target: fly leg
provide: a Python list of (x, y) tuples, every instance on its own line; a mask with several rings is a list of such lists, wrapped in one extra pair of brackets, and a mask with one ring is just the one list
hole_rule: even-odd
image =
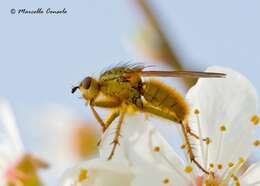
[(117, 99), (111, 99), (113, 98), (109, 99), (111, 98), (107, 99), (97, 100), (93, 100), (89, 103), (92, 104), (94, 106), (105, 108), (115, 108), (121, 105), (121, 101)]
[[(119, 111), (118, 110), (111, 112), (111, 113), (107, 118), (105, 122), (105, 129), (102, 131), (105, 132), (108, 127), (109, 129), (109, 127), (112, 123), (119, 115)], [(97, 144), (98, 146), (101, 144), (101, 140), (103, 139), (100, 139)]]
[(96, 119), (102, 128), (103, 133), (104, 132), (106, 128), (106, 126), (104, 122), (97, 112), (92, 104), (90, 104), (90, 107)]
[[(97, 100), (93, 100), (91, 101), (90, 102), (90, 107), (96, 119), (102, 128), (102, 131), (105, 132), (105, 130), (106, 130), (108, 126), (107, 125), (102, 119), (95, 109), (95, 106), (105, 108), (114, 108), (120, 106), (121, 103), (119, 101), (115, 100), (108, 100), (110, 101), (105, 100), (95, 101)], [(111, 120), (111, 123), (109, 125), (113, 122)]]
[(113, 145), (112, 148), (111, 152), (108, 158), (108, 160), (111, 160), (115, 152), (117, 145), (119, 145), (120, 132), (121, 130), (124, 119), (126, 112), (126, 107), (124, 107), (122, 111), (120, 113), (119, 121), (116, 127), (115, 135), (113, 140), (111, 144)]
[[(194, 137), (195, 139), (199, 140), (200, 138), (198, 135), (193, 132), (192, 131), (190, 127), (188, 126), (186, 126), (186, 129), (187, 133)], [(204, 138), (204, 139), (201, 140), (206, 141), (208, 140)]]
[(186, 142), (187, 152), (189, 155), (191, 162), (193, 162), (197, 165), (199, 169), (201, 169), (204, 173), (209, 174), (209, 172), (205, 169), (203, 167), (196, 159), (192, 149), (190, 141), (188, 135), (187, 131), (185, 127), (185, 124), (182, 122), (178, 123), (181, 125), (182, 132), (184, 136), (185, 144)]
[(115, 119), (119, 116), (120, 112), (118, 110), (111, 112), (111, 113), (107, 118), (105, 122), (105, 126), (106, 124), (105, 129), (105, 131), (108, 127), (109, 129), (109, 127)]
[(176, 117), (176, 115), (165, 112), (157, 108), (151, 106), (147, 104), (144, 104), (142, 110), (142, 111), (150, 113), (166, 119), (168, 119), (181, 125), (182, 132), (184, 136), (184, 139), (186, 144), (187, 152), (190, 158), (191, 162), (193, 162), (197, 165), (199, 169), (201, 169), (204, 173), (209, 174), (209, 172), (205, 169), (200, 164), (196, 159), (192, 149), (190, 141), (188, 136), (188, 132), (187, 131), (184, 123)]

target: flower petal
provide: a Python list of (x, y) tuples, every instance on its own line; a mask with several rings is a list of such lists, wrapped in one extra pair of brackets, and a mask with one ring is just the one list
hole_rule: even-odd
[(12, 156), (12, 154), (15, 154), (15, 156), (19, 156), (23, 154), (24, 153), (24, 149), (23, 145), (19, 132), (18, 128), (17, 128), (15, 119), (14, 115), (10, 106), (6, 100), (2, 98), (0, 98), (0, 120), (2, 121), (2, 125), (1, 129), (0, 134), (3, 133), (3, 134), (6, 138), (5, 140), (9, 143), (9, 147), (12, 152), (7, 156)]
[(100, 161), (99, 159), (95, 159), (93, 160), (87, 161), (65, 172), (63, 176), (59, 185), (62, 186), (69, 186), (73, 185), (78, 186), (104, 186), (102, 185), (111, 186), (122, 185), (126, 186), (130, 186), (133, 179), (133, 175), (130, 169), (127, 167), (117, 162)]
[(146, 170), (146, 172), (144, 171), (138, 174), (134, 180), (132, 185), (135, 186), (141, 186), (145, 185), (154, 186), (159, 186), (176, 185), (181, 185), (186, 186), (190, 182), (185, 179), (180, 179), (177, 177), (173, 176), (171, 172), (170, 171), (166, 171), (155, 169), (153, 170)]
[[(187, 99), (191, 105), (191, 116), (189, 122), (195, 132), (199, 134), (200, 133), (203, 138), (209, 137), (212, 142), (208, 147), (208, 151), (205, 143), (201, 146), (197, 142), (195, 148), (197, 150), (197, 156), (199, 156), (201, 162), (205, 165), (209, 163), (226, 165), (230, 162), (236, 163), (240, 157), (247, 158), (250, 152), (253, 140), (253, 134), (255, 127), (251, 121), (252, 117), (256, 115), (258, 99), (255, 89), (246, 77), (235, 71), (227, 68), (215, 67), (210, 67), (206, 71), (226, 73), (228, 77), (219, 79), (200, 79), (195, 86), (191, 88), (187, 95)], [(199, 122), (200, 127), (197, 126)], [(199, 129), (199, 127), (201, 130), (201, 134)]]
[[(174, 152), (170, 146), (162, 137), (159, 133), (152, 125), (148, 124), (147, 120), (143, 114), (135, 114), (133, 115), (126, 116), (120, 135), (119, 141), (120, 145), (117, 146), (113, 159), (119, 161), (123, 161), (128, 164), (144, 164), (149, 165), (154, 163), (158, 163), (158, 159), (154, 152), (154, 148), (158, 146), (162, 149), (173, 162), (176, 162), (176, 165), (182, 166), (182, 162), (178, 155)], [(101, 146), (100, 147), (100, 158), (106, 160), (111, 152), (112, 146), (111, 141), (112, 143), (115, 133), (115, 128), (117, 124), (116, 120), (106, 132), (103, 137)]]
[(245, 173), (241, 176), (240, 181), (242, 184), (243, 185), (249, 185), (260, 186), (260, 161), (256, 163), (251, 165)]
[(19, 131), (16, 125), (15, 118), (11, 108), (7, 101), (3, 98), (0, 97), (0, 180), (4, 180), (5, 174), (6, 169), (7, 169), (14, 164), (17, 159), (21, 157), (24, 152), (24, 149), (22, 141), (20, 137)]
[[(157, 176), (153, 176), (153, 179), (160, 180), (160, 182), (153, 182), (158, 184), (162, 183), (161, 182), (161, 177), (166, 177), (170, 174), (172, 179), (173, 178), (176, 180), (180, 180), (179, 183), (185, 183), (190, 182), (189, 176), (184, 171), (184, 164), (177, 154), (159, 133), (152, 125), (148, 124), (147, 120), (143, 114), (136, 114), (125, 117), (125, 121), (122, 131), (121, 130), (120, 144), (117, 148), (113, 157), (112, 162), (114, 160), (123, 162), (127, 165), (133, 167), (133, 169), (140, 173), (136, 173), (136, 177), (137, 183), (144, 181), (149, 182), (147, 178), (154, 174), (157, 174)], [(113, 139), (117, 122), (117, 120), (106, 132), (103, 138), (103, 142), (100, 149), (100, 155), (102, 159), (107, 159), (111, 151), (111, 143)], [(165, 176), (163, 172), (168, 172)]]

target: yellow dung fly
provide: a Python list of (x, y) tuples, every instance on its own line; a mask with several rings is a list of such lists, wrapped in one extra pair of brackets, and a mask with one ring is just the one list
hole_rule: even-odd
[[(208, 171), (204, 169), (196, 159), (193, 152), (189, 138), (189, 135), (198, 138), (196, 134), (192, 133), (189, 127), (187, 120), (189, 113), (189, 107), (182, 95), (173, 88), (160, 81), (151, 79), (147, 80), (141, 79), (144, 77), (173, 77), (196, 78), (222, 78), (226, 75), (222, 73), (187, 71), (146, 71), (144, 65), (134, 64), (131, 65), (122, 65), (114, 67), (102, 73), (98, 79), (90, 77), (84, 78), (80, 84), (72, 88), (72, 93), (79, 89), (83, 97), (89, 104), (92, 111), (99, 124), (100, 124), (104, 132), (117, 117), (119, 117), (114, 138), (112, 142), (113, 146), (110, 154), (108, 160), (112, 159), (115, 152), (116, 148), (119, 143), (120, 131), (122, 127), (127, 108), (132, 107), (137, 111), (149, 113), (172, 121), (178, 124), (180, 124), (185, 141), (185, 146), (191, 162), (194, 162), (200, 169), (206, 173), (208, 173)], [(105, 121), (103, 121), (94, 107), (110, 108), (112, 111)]]

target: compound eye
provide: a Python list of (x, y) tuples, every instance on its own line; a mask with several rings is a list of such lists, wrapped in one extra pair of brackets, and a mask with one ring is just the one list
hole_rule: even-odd
[(88, 89), (90, 86), (92, 77), (91, 79), (91, 77), (87, 77), (81, 82), (83, 83), (81, 83), (83, 88), (86, 89)]

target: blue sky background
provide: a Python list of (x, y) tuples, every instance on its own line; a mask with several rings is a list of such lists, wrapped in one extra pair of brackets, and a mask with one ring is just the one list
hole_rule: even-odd
[[(84, 116), (86, 111), (82, 103), (69, 93), (71, 86), (79, 81), (86, 75), (98, 74), (101, 70), (110, 65), (123, 61), (145, 61), (125, 48), (126, 44), (141, 23), (139, 14), (132, 1), (115, 0), (111, 1), (100, 1), (80, 0), (76, 1), (62, 0), (28, 1), (11, 0), (13, 1), (1, 1), (0, 7), (0, 96), (6, 97), (11, 103), (13, 107), (24, 138), (30, 149), (29, 130), (23, 128), (24, 123), (28, 123), (33, 116), (47, 104), (52, 103), (63, 105), (78, 114)], [(202, 70), (211, 65), (218, 65), (231, 67), (240, 71), (249, 78), (260, 93), (259, 73), (260, 65), (260, 26), (259, 22), (260, 12), (260, 1), (229, 0), (209, 1), (156, 1), (151, 1), (163, 22), (168, 35), (187, 68)], [(13, 15), (9, 13), (11, 8), (17, 9), (22, 8), (33, 9), (40, 8), (67, 9), (68, 15)]]

